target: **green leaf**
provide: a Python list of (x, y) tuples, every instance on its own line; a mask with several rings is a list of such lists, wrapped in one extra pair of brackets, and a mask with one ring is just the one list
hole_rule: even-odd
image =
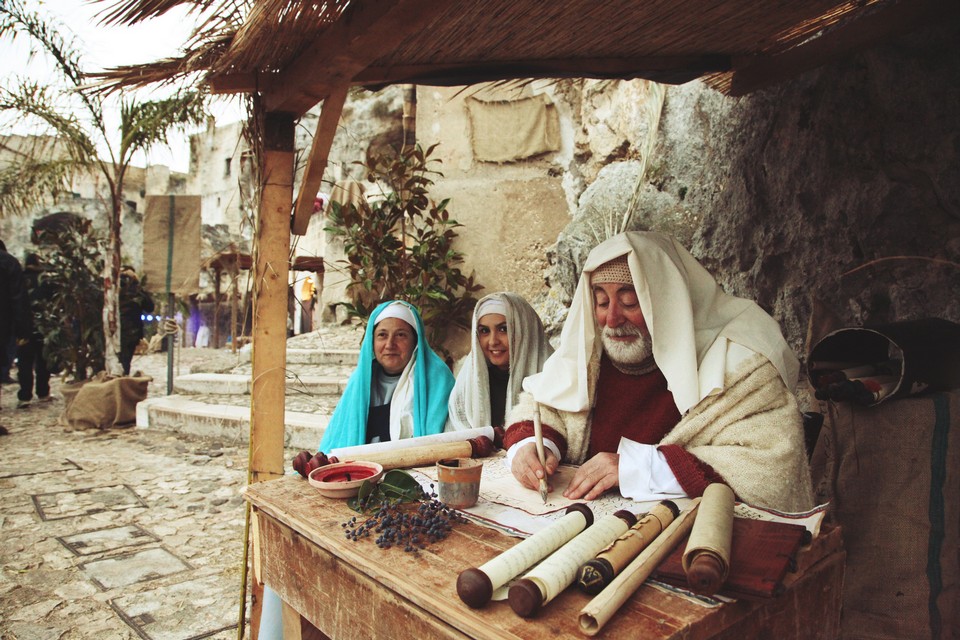
[(355, 511), (362, 512), (378, 506), (383, 502), (400, 503), (415, 502), (424, 498), (425, 494), (418, 481), (408, 472), (398, 469), (386, 471), (378, 483), (374, 483), (366, 479), (360, 486), (357, 496), (348, 501), (348, 506)]

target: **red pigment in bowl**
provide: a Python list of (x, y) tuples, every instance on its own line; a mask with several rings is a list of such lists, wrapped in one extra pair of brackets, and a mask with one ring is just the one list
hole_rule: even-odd
[(376, 470), (365, 466), (356, 465), (333, 470), (332, 473), (325, 474), (319, 473), (314, 475), (314, 480), (322, 482), (346, 482), (365, 479), (371, 477), (376, 474)]

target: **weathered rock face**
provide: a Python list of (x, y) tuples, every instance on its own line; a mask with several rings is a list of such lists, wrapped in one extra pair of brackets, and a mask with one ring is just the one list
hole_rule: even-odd
[[(648, 158), (644, 184), (639, 187), (637, 212), (629, 227), (666, 231), (678, 237), (730, 293), (754, 299), (778, 319), (796, 353), (804, 355), (813, 297), (818, 297), (847, 325), (871, 324), (933, 316), (960, 322), (960, 128), (960, 57), (954, 51), (960, 28), (954, 25), (916, 33), (744, 98), (728, 98), (697, 83), (667, 88), (655, 152)], [(639, 163), (631, 158), (606, 165), (579, 199), (577, 212), (551, 252), (550, 293), (546, 307), (565, 304), (574, 288), (581, 263), (596, 241), (590, 234), (608, 219), (621, 214), (633, 193)], [(644, 136), (623, 131), (625, 141)]]

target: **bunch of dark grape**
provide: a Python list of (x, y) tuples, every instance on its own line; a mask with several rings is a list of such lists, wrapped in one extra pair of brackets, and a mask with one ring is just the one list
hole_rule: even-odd
[(454, 524), (468, 521), (455, 510), (448, 507), (436, 499), (436, 494), (432, 493), (419, 501), (415, 509), (412, 503), (402, 503), (395, 501), (384, 500), (377, 505), (371, 516), (359, 523), (356, 516), (341, 524), (347, 538), (356, 541), (376, 535), (375, 541), (378, 547), (385, 549), (393, 547), (401, 548), (406, 552), (416, 553), (420, 550), (447, 537)]

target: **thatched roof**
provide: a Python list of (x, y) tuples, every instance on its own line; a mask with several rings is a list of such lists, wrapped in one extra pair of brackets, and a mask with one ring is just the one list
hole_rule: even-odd
[(260, 93), (267, 110), (301, 115), (340, 88), (359, 85), (373, 87), (399, 83), (455, 85), (536, 77), (646, 78), (668, 83), (681, 83), (699, 77), (729, 95), (741, 95), (920, 25), (957, 14), (957, 0), (777, 0), (769, 3), (752, 0), (552, 0), (205, 0), (115, 0), (105, 18), (112, 23), (131, 25), (184, 3), (211, 17), (185, 47), (183, 58), (107, 71), (106, 77), (117, 86), (141, 85), (200, 70), (215, 93)]

